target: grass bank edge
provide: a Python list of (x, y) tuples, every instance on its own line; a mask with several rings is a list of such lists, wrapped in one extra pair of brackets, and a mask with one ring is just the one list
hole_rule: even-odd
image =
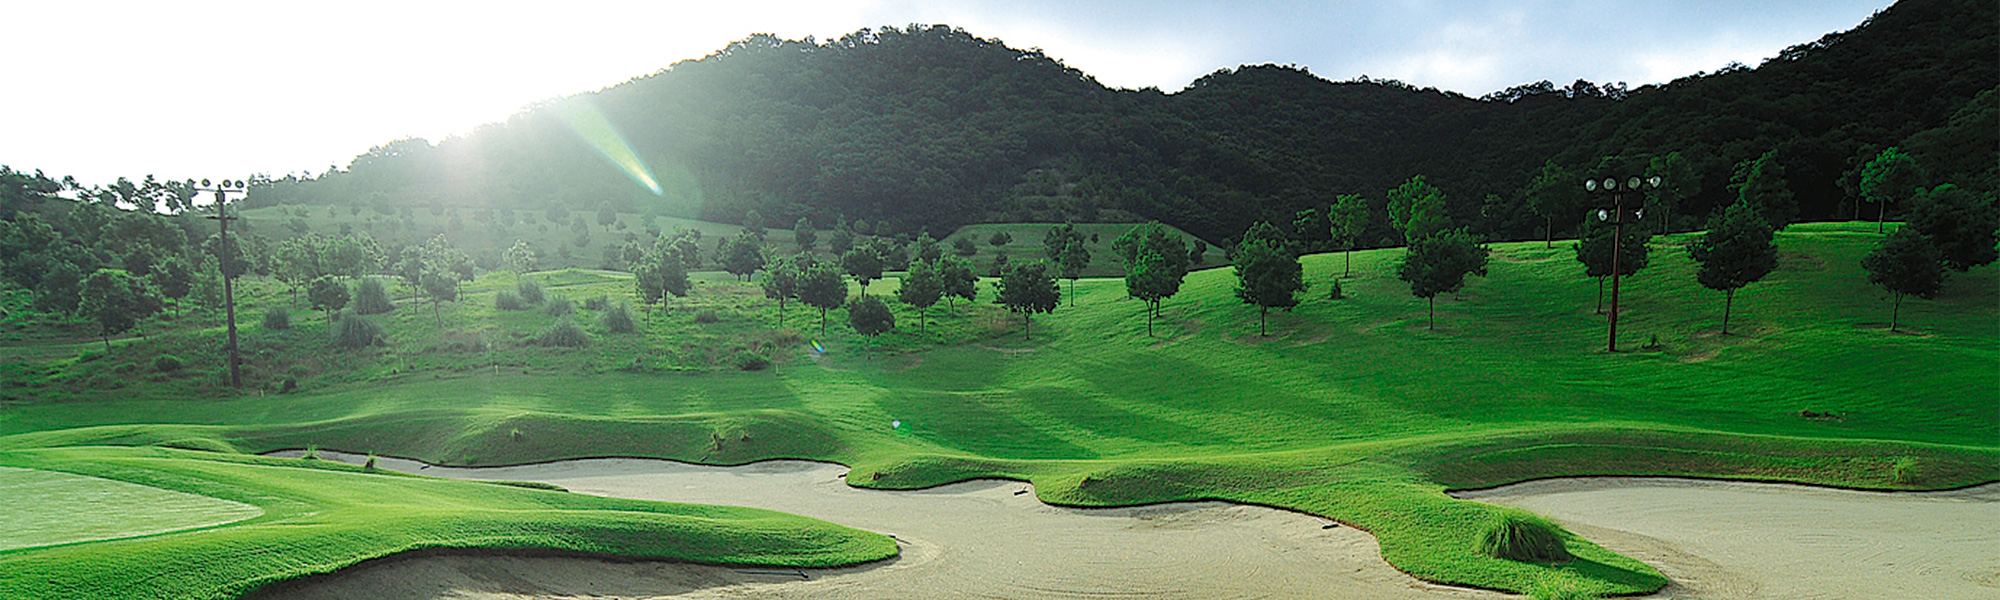
[(896, 556), (897, 544), (886, 536), (776, 511), (627, 500), (413, 476), (367, 473), (350, 465), (160, 448), (87, 447), (0, 451), (0, 464), (93, 476), (243, 502), (265, 509), (265, 515), (226, 526), (0, 553), (0, 597), (234, 598), (277, 582), (335, 571), (365, 561), (423, 548), (486, 548), (500, 550), (552, 550), (622, 558), (700, 563), (809, 567), (849, 566)]

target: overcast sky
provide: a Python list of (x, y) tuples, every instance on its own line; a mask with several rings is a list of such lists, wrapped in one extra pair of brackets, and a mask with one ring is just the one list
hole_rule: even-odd
[(1671, 1), (1396, 0), (1340, 2), (1215, 2), (1136, 0), (658, 2), (455, 2), (397, 1), (117, 2), (64, 0), (11, 3), (0, 47), (10, 71), (0, 92), (0, 164), (103, 184), (118, 177), (221, 178), (325, 171), (381, 143), (411, 135), (437, 140), (504, 118), (536, 100), (603, 88), (713, 51), (753, 33), (828, 39), (865, 27), (943, 22), (1020, 48), (1037, 47), (1113, 87), (1179, 89), (1200, 75), (1245, 63), (1297, 64), (1327, 79), (1392, 78), (1476, 96), (1535, 80), (1657, 83), (1738, 61), (1754, 66), (1785, 47), (1855, 27), (1889, 0)]

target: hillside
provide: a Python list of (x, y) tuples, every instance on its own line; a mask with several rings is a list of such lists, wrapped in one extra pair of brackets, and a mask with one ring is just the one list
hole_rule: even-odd
[[(1899, 143), (1919, 156), (1937, 182), (1952, 182), (1984, 193), (1996, 190), (1994, 124), (2000, 43), (1995, 5), (1971, 0), (1903, 0), (1854, 29), (1798, 44), (1756, 68), (1737, 66), (1632, 90), (1611, 83), (1526, 84), (1477, 99), (1389, 80), (1330, 81), (1295, 69), (1266, 65), (1224, 68), (1175, 93), (1111, 89), (1039, 52), (1015, 49), (948, 26), (870, 29), (820, 43), (753, 36), (699, 60), (689, 60), (610, 88), (532, 106), (509, 120), (433, 145), (417, 139), (385, 143), (338, 172), (258, 183), (250, 204), (341, 204), (490, 209), (595, 211), (607, 202), (620, 212), (736, 222), (755, 209), (776, 225), (808, 216), (823, 227), (841, 218), (886, 222), (903, 235), (927, 228), (934, 236), (971, 222), (1163, 220), (1219, 245), (1260, 219), (1288, 226), (1296, 210), (1325, 207), (1336, 193), (1361, 193), (1381, 206), (1383, 192), (1419, 173), (1448, 190), (1453, 217), (1496, 239), (1530, 239), (1541, 222), (1523, 209), (1522, 191), (1545, 159), (1575, 170), (1641, 168), (1646, 159), (1677, 150), (1695, 161), (1702, 186), (1675, 229), (1696, 229), (1702, 216), (1731, 196), (1727, 185), (1734, 165), (1775, 149), (1806, 221), (1852, 217), (1852, 175), (1860, 160)], [(598, 156), (630, 149), (658, 194)], [(583, 138), (576, 115), (599, 114), (622, 136)], [(1388, 229), (1377, 222), (1363, 243), (1379, 245)]]
[[(598, 310), (577, 309), (593, 342), (582, 349), (543, 348), (526, 340), (559, 318), (541, 311), (495, 311), (494, 293), (514, 287), (511, 274), (486, 274), (436, 318), (426, 305), (407, 305), (384, 317), (388, 345), (354, 352), (330, 347), (320, 317), (300, 309), (293, 330), (267, 332), (248, 324), (245, 339), (267, 393), (218, 396), (219, 360), (192, 354), (185, 369), (164, 373), (150, 367), (161, 352), (210, 352), (218, 332), (199, 318), (111, 345), (53, 348), (15, 365), (4, 381), (9, 417), (0, 421), (0, 463), (39, 448), (112, 444), (189, 447), (229, 453), (315, 446), (459, 465), (515, 464), (587, 456), (645, 456), (726, 465), (777, 457), (831, 460), (852, 466), (850, 484), (911, 489), (980, 476), (1032, 480), (1044, 501), (1070, 505), (1114, 505), (1204, 497), (1287, 507), (1357, 525), (1376, 534), (1390, 563), (1427, 579), (1511, 590), (1548, 575), (1604, 592), (1650, 591), (1665, 582), (1648, 568), (1576, 539), (1571, 546), (1603, 569), (1528, 566), (1471, 555), (1465, 535), (1492, 507), (1453, 500), (1439, 491), (1558, 475), (1657, 474), (1804, 482), (1881, 489), (1952, 487), (2000, 479), (2000, 426), (1989, 410), (2000, 389), (1990, 366), (2000, 361), (2000, 268), (1990, 265), (1951, 277), (1941, 299), (1904, 306), (1905, 334), (1885, 331), (1887, 302), (1856, 265), (1876, 239), (1871, 224), (1798, 225), (1779, 235), (1780, 270), (1738, 294), (1731, 335), (1718, 335), (1720, 295), (1694, 285), (1682, 235), (1657, 239), (1653, 265), (1626, 281), (1626, 353), (1603, 353), (1602, 320), (1591, 311), (1594, 288), (1566, 251), (1534, 243), (1498, 244), (1490, 275), (1439, 302), (1438, 329), (1426, 328), (1423, 303), (1390, 275), (1398, 251), (1357, 251), (1345, 301), (1320, 297), (1345, 258), (1333, 253), (1305, 257), (1311, 297), (1292, 312), (1271, 315), (1272, 336), (1256, 335), (1256, 311), (1234, 299), (1231, 269), (1196, 271), (1147, 337), (1143, 316), (1118, 279), (1081, 280), (1074, 303), (1038, 318), (1029, 343), (983, 282), (980, 302), (932, 309), (920, 334), (913, 309), (893, 302), (900, 328), (872, 342), (851, 332), (837, 308), (822, 335), (815, 311), (793, 305), (783, 315), (750, 284), (706, 274), (691, 296), (644, 317), (642, 334), (612, 334), (594, 324)], [(530, 275), (555, 296), (629, 302), (632, 288), (624, 273), (567, 271)], [(250, 277), (247, 315), (278, 305), (300, 306), (280, 286)], [(296, 378), (297, 391), (268, 386), (276, 374)], [(746, 353), (769, 359), (768, 367), (740, 361)]]

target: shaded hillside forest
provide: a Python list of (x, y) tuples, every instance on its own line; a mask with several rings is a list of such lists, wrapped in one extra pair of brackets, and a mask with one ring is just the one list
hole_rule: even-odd
[[(607, 89), (537, 104), (500, 123), (436, 144), (414, 139), (388, 143), (320, 176), (257, 181), (248, 204), (347, 204), (579, 212), (603, 209), (738, 223), (753, 209), (771, 224), (864, 220), (909, 236), (924, 228), (938, 236), (971, 222), (1161, 220), (1223, 245), (1258, 220), (1290, 225), (1300, 210), (1327, 208), (1338, 194), (1362, 194), (1381, 215), (1386, 191), (1419, 173), (1447, 192), (1451, 217), (1492, 241), (1540, 238), (1545, 220), (1528, 210), (1525, 190), (1546, 160), (1577, 174), (1643, 169), (1650, 159), (1677, 151), (1694, 162), (1700, 192), (1675, 212), (1674, 229), (1691, 229), (1728, 200), (1732, 167), (1775, 150), (1804, 221), (1854, 218), (1860, 166), (1888, 146), (1901, 146), (1929, 170), (1931, 179), (1989, 194), (1996, 185), (1996, 7), (1985, 0), (1904, 0), (1849, 31), (1794, 46), (1755, 68), (1739, 65), (1631, 90), (1620, 84), (1538, 82), (1476, 97), (1364, 76), (1336, 83), (1292, 66), (1258, 65), (1219, 70), (1176, 92), (1110, 89), (1050, 56), (941, 25), (859, 31), (834, 40), (783, 40), (763, 34)], [(655, 196), (601, 158), (558, 116), (573, 103), (593, 103), (616, 126), (665, 189)], [(1359, 239), (1363, 247), (1389, 244), (1396, 238), (1379, 217)], [(1576, 224), (1557, 222), (1555, 236), (1574, 235)]]

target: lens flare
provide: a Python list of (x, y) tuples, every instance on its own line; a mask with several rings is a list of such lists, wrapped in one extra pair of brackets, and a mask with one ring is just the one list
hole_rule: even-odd
[(555, 105), (554, 112), (571, 131), (592, 148), (605, 160), (625, 173), (634, 181), (657, 195), (663, 195), (663, 189), (651, 171), (632, 149), (630, 145), (598, 107), (588, 98), (578, 98)]

